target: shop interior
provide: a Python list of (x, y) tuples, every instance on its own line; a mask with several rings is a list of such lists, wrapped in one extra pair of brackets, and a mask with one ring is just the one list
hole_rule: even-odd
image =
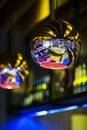
[[(29, 129), (33, 130), (37, 128), (40, 130), (86, 130), (87, 128), (87, 68), (87, 35), (87, 1), (85, 0), (31, 0), (33, 1), (27, 0), (1, 0), (0, 5), (0, 45), (1, 43), (0, 50), (0, 103), (1, 101), (0, 110), (0, 130), (29, 130)], [(53, 20), (57, 19), (58, 20), (63, 20), (68, 22), (79, 31), (81, 48), (78, 55), (78, 48), (75, 56), (76, 60), (71, 66), (66, 68), (56, 69), (45, 68), (36, 63), (36, 59), (32, 55), (31, 47), (32, 49), (31, 36), (33, 35), (33, 31), (37, 25), (42, 24), (47, 21)], [(2, 83), (2, 72), (9, 72), (5, 76), (12, 75), (12, 83), (8, 86)], [(14, 75), (18, 71), (17, 79), (17, 84), (12, 84)], [(15, 66), (15, 68), (11, 68), (12, 70), (8, 69), (6, 65), (11, 66)], [(21, 66), (22, 70), (19, 70)], [(73, 35), (75, 33), (75, 29), (74, 31)]]

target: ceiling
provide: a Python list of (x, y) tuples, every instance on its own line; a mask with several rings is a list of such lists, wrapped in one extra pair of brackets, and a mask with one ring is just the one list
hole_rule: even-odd
[[(80, 4), (79, 5), (80, 12), (83, 12), (83, 15), (85, 10), (87, 11), (87, 4), (86, 0), (80, 1), (81, 0), (62, 0), (64, 1), (58, 0), (54, 0), (54, 1), (50, 0), (44, 0), (44, 2), (41, 0), (10, 0), (0, 0), (0, 27), (3, 28), (3, 32), (7, 33), (11, 28), (12, 27), (17, 29), (21, 29), (24, 37), (29, 34), (29, 33), (31, 30), (35, 25), (36, 24), (44, 19), (50, 15), (50, 1), (53, 2), (54, 6), (55, 6), (59, 9), (59, 12), (57, 9), (57, 17), (60, 18), (64, 19), (64, 18), (68, 20), (68, 21), (73, 17), (75, 9), (75, 4), (74, 6), (75, 1), (76, 1)], [(55, 2), (58, 3), (55, 5)], [(51, 6), (53, 6), (52, 4)]]
[[(29, 15), (30, 15), (29, 13), (31, 9), (32, 8), (34, 7), (31, 7), (37, 3), (37, 0), (31, 0), (33, 1), (27, 0), (1, 0), (0, 3), (0, 24), (3, 29), (3, 30), (5, 33), (9, 31), (12, 26), (18, 26), (15, 24), (22, 25), (20, 24), (25, 22), (23, 21), (26, 21), (25, 17)], [(22, 26), (24, 26), (23, 24)], [(28, 12), (28, 15), (27, 14)]]
[[(31, 30), (36, 24), (44, 19), (50, 15), (50, 1), (51, 1), (53, 5), (52, 6), (55, 6), (55, 3), (55, 2), (59, 4), (57, 5), (56, 6), (57, 6), (61, 7), (62, 5), (68, 1), (69, 0), (63, 0), (61, 3), (61, 0), (54, 0), (54, 1), (50, 0), (43, 0), (45, 1), (39, 0), (30, 0), (32, 1), (28, 0), (0, 0), (0, 27), (2, 28), (4, 33), (10, 32), (9, 31), (12, 27), (17, 29), (22, 30), (23, 34), (24, 37), (29, 34), (29, 33)], [(54, 8), (56, 7), (54, 7), (52, 7)]]

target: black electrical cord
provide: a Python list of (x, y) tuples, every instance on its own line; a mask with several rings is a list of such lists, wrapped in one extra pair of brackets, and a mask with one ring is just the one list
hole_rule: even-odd
[(75, 6), (74, 11), (74, 19), (75, 25), (77, 30), (79, 31), (80, 27), (79, 29), (80, 25), (80, 13), (79, 0), (74, 0), (74, 8)]

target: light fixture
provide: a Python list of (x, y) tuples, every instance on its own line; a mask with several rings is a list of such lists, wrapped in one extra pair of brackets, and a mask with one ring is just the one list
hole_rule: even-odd
[(67, 68), (72, 65), (74, 64), (77, 59), (80, 52), (81, 46), (81, 44), (78, 31), (69, 23), (63, 20), (54, 20), (56, 19), (52, 20), (45, 21), (36, 26), (32, 32), (31, 41), (31, 54), (36, 63), (40, 65), (42, 67), (50, 69), (62, 69)]
[(7, 55), (1, 56), (0, 59), (0, 87), (6, 89), (15, 89), (20, 87), (23, 81), (25, 81), (25, 75), (28, 74), (27, 65), (27, 61), (24, 60), (23, 57), (21, 53), (13, 54), (15, 53), (10, 53)]

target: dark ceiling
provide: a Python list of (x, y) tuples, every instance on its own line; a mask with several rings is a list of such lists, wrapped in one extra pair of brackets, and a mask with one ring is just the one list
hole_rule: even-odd
[(8, 53), (8, 51), (21, 52), (25, 51), (24, 41), (25, 37), (29, 34), (30, 30), (33, 28), (33, 24), (30, 19), (32, 19), (32, 16), (34, 16), (34, 9), (38, 4), (40, 0), (30, 0), (32, 1), (28, 0), (0, 0), (0, 45), (1, 43), (0, 50), (0, 55), (2, 55), (4, 53)]
[[(28, 21), (29, 21), (30, 17), (29, 18), (30, 13), (29, 13), (32, 7), (33, 10), (33, 6), (37, 3), (37, 0), (30, 0), (32, 1), (28, 0), (1, 0), (0, 3), (0, 24), (3, 29), (3, 30), (5, 33), (9, 31), (12, 26), (22, 25), (22, 28), (26, 27), (25, 28), (24, 30), (27, 30), (25, 29), (29, 26), (28, 23), (25, 22)], [(25, 18), (27, 14), (27, 19), (25, 19)], [(25, 35), (27, 32), (24, 32)], [(26, 23), (26, 25), (24, 24)]]
[[(29, 33), (32, 28), (33, 26), (34, 28), (35, 23), (35, 19), (38, 14), (37, 10), (41, 11), (38, 8), (41, 3), (39, 2), (42, 0), (30, 0), (32, 1), (28, 0), (0, 0), (0, 25), (2, 29), (3, 27), (3, 32), (7, 33), (11, 28), (11, 27), (16, 28), (20, 28), (22, 30), (24, 38)], [(86, 17), (87, 11), (87, 1), (85, 0), (79, 1), (81, 0), (67, 0), (65, 0), (69, 2), (65, 2), (62, 7), (61, 5), (58, 11), (57, 9), (57, 16), (56, 14), (57, 18), (59, 18), (64, 19), (69, 21), (70, 20), (71, 20), (74, 15), (76, 6), (75, 3), (75, 1), (77, 1), (79, 4), (79, 9), (80, 13)], [(56, 0), (60, 3), (61, 0)], [(77, 7), (78, 9), (78, 4)], [(44, 14), (44, 9), (43, 12)]]

